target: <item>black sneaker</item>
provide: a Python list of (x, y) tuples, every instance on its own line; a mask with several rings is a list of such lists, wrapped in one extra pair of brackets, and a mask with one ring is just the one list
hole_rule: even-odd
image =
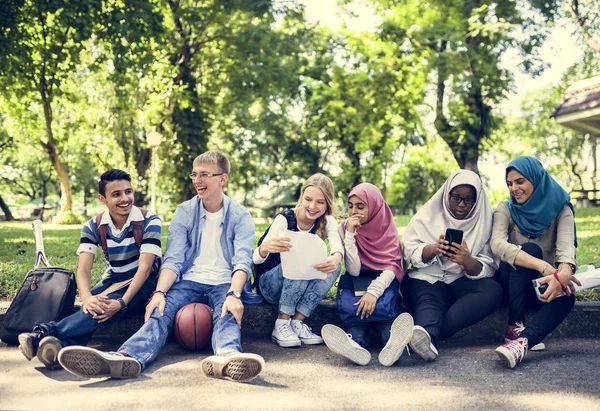
[(44, 366), (49, 369), (57, 369), (61, 368), (61, 367), (58, 361), (58, 355), (59, 351), (63, 348), (62, 344), (58, 338), (51, 336), (44, 337), (39, 343), (39, 346), (37, 350), (37, 357)]
[(35, 332), (28, 333), (23, 333), (19, 334), (18, 338), (19, 344), (19, 348), (27, 360), (30, 361), (35, 356), (36, 356), (40, 340), (44, 337), (41, 333)]

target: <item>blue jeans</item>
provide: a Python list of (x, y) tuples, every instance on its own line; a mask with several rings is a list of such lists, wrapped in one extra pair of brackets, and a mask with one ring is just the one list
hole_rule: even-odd
[[(100, 323), (93, 318), (91, 314), (86, 314), (81, 310), (57, 322), (52, 322), (39, 324), (34, 327), (34, 331), (40, 332), (45, 336), (47, 335), (54, 336), (60, 340), (63, 346), (76, 345), (87, 345), (95, 330), (103, 325), (122, 320), (139, 314), (144, 313), (146, 304), (151, 294), (154, 290), (156, 286), (157, 278), (153, 277), (148, 279), (132, 299), (129, 304), (125, 313), (119, 312), (114, 315), (104, 323)], [(121, 279), (104, 279), (91, 289), (92, 295), (96, 295), (101, 293), (112, 284)], [(127, 287), (121, 289), (107, 295), (109, 299), (116, 299), (120, 298), (125, 294)]]
[(283, 277), (281, 264), (262, 274), (259, 281), (260, 290), (264, 298), (271, 304), (279, 306), (280, 313), (286, 314), (292, 316), (299, 313), (307, 317), (311, 315), (333, 285), (340, 273), (341, 269), (339, 265), (335, 273), (327, 274), (327, 278), (323, 280), (318, 279), (310, 280), (292, 280)]
[(371, 334), (374, 330), (379, 332), (382, 344), (384, 347), (390, 339), (392, 325), (394, 320), (390, 320), (373, 322), (362, 322), (342, 325), (347, 329), (348, 334), (351, 334), (353, 340), (366, 349), (370, 349), (373, 344)]
[(218, 355), (234, 352), (241, 352), (241, 330), (232, 314), (228, 312), (225, 316), (221, 317), (221, 312), (230, 284), (212, 285), (201, 284), (193, 281), (184, 280), (173, 285), (167, 293), (164, 314), (155, 309), (148, 321), (130, 338), (117, 351), (124, 353), (140, 362), (143, 370), (153, 361), (154, 361), (165, 344), (177, 313), (184, 306), (191, 303), (203, 303), (209, 305), (213, 310), (213, 323), (212, 346), (213, 352)]

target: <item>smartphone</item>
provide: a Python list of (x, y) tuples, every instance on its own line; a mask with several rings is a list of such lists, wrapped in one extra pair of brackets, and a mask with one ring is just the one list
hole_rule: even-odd
[[(546, 292), (548, 288), (548, 284), (547, 283), (543, 284), (539, 284), (539, 279), (534, 279), (533, 281), (532, 279), (533, 286), (537, 297), (541, 302), (541, 295), (545, 293)], [(555, 298), (557, 298), (565, 295), (567, 294), (563, 292), (562, 294)]]
[[(445, 240), (449, 242), (449, 246), (452, 243), (462, 244), (463, 236), (463, 231), (461, 230), (454, 229), (448, 228), (446, 231), (445, 236)], [(455, 253), (451, 249), (447, 251), (453, 254)]]

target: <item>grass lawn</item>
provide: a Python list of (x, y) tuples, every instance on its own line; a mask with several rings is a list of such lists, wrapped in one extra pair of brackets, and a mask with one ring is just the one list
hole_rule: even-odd
[[(0, 222), (0, 299), (9, 298), (15, 294), (25, 275), (34, 266), (35, 250), (31, 226), (31, 222)], [(77, 259), (75, 252), (78, 246), (81, 226), (65, 226), (44, 224), (44, 240), (46, 253), (51, 265), (61, 266), (76, 271)], [(592, 264), (600, 268), (600, 209), (585, 209), (576, 211), (577, 232), (579, 243), (577, 258), (578, 264)], [(99, 280), (106, 267), (103, 255), (100, 251), (96, 257), (92, 275), (92, 285)], [(600, 300), (600, 288), (578, 293), (578, 300)], [(410, 219), (408, 216), (398, 216), (396, 220), (399, 233), (402, 234)], [(266, 228), (268, 224), (258, 224), (256, 229), (255, 244)], [(163, 251), (165, 250), (168, 224), (164, 224), (162, 237)], [(333, 296), (335, 291), (331, 290), (328, 296)]]

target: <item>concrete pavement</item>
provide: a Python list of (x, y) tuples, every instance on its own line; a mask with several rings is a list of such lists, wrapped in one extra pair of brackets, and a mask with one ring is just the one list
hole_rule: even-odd
[[(500, 343), (494, 336), (488, 338), (467, 346), (464, 338), (454, 339), (440, 345), (440, 357), (432, 363), (425, 363), (417, 356), (403, 355), (397, 365), (388, 368), (380, 366), (377, 361), (378, 350), (374, 350), (371, 363), (365, 367), (357, 366), (332, 353), (323, 345), (284, 350), (264, 338), (244, 338), (244, 350), (263, 355), (268, 365), (262, 375), (250, 383), (242, 384), (205, 378), (200, 369), (201, 359), (210, 354), (207, 350), (197, 353), (183, 350), (175, 342), (168, 343), (158, 360), (135, 380), (83, 380), (64, 371), (48, 371), (35, 359), (28, 363), (16, 347), (0, 346), (0, 409), (96, 409), (129, 410), (139, 409), (274, 410), (373, 410), (384, 409), (417, 410), (501, 410), (506, 409), (539, 410), (600, 410), (600, 339), (590, 338), (581, 339), (547, 338), (547, 351), (529, 353), (527, 360), (515, 370), (506, 369), (492, 351)], [(93, 340), (91, 346), (107, 350), (118, 348), (118, 342)]]

